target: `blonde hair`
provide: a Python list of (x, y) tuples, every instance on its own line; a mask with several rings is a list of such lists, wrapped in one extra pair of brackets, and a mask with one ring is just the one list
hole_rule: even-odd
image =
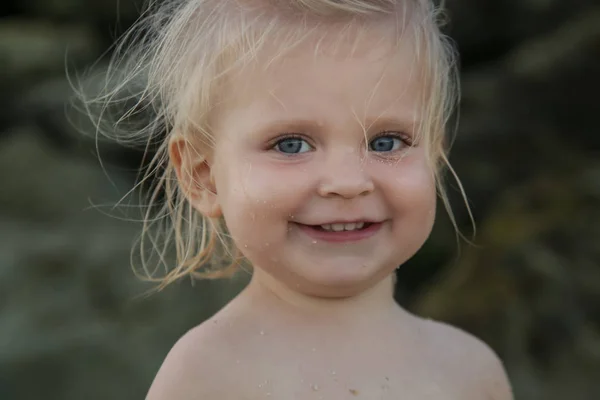
[[(424, 118), (419, 130), (435, 173), (438, 192), (456, 227), (439, 174), (445, 165), (453, 172), (446, 157), (450, 142), (445, 132), (458, 98), (457, 76), (454, 50), (448, 38), (441, 33), (442, 8), (435, 6), (431, 0), (170, 0), (158, 2), (154, 0), (149, 2), (142, 17), (117, 45), (108, 70), (107, 85), (99, 95), (84, 101), (88, 111), (94, 118), (96, 133), (106, 135), (126, 145), (144, 146), (147, 151), (152, 149), (155, 155), (146, 168), (140, 184), (149, 181), (155, 183), (150, 193), (140, 244), (141, 263), (147, 279), (159, 282), (159, 289), (182, 277), (215, 278), (229, 276), (237, 270), (242, 258), (221, 220), (208, 219), (193, 209), (179, 187), (168, 152), (169, 138), (175, 134), (190, 135), (208, 145), (212, 144), (209, 116), (216, 103), (219, 85), (230, 72), (250, 62), (265, 43), (273, 38), (280, 38), (283, 50), (303, 40), (309, 32), (334, 22), (345, 24), (388, 21), (396, 27), (397, 41), (408, 28), (418, 44), (418, 57), (422, 59), (428, 89), (422, 105)], [(157, 257), (156, 267), (165, 266), (165, 276), (155, 277), (156, 268), (149, 269), (151, 257)], [(166, 255), (173, 244), (177, 261), (174, 268), (169, 268)], [(113, 108), (119, 111), (116, 119), (110, 120)]]

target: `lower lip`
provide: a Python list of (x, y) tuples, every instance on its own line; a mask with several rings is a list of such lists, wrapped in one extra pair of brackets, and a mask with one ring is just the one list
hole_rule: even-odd
[(355, 242), (366, 239), (376, 234), (381, 229), (382, 223), (373, 223), (364, 229), (349, 231), (328, 231), (317, 229), (311, 226), (299, 224), (295, 224), (310, 237), (315, 240), (337, 243)]

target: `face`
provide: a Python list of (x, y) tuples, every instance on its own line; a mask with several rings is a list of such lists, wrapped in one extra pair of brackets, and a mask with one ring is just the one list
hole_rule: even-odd
[[(375, 33), (364, 35), (359, 41), (327, 48), (327, 41), (321, 42), (322, 50), (315, 55), (315, 43), (308, 40), (265, 68), (260, 62), (230, 79), (227, 97), (214, 119), (215, 145), (211, 159), (211, 170), (217, 195), (215, 199), (222, 211), (229, 231), (240, 249), (258, 271), (283, 284), (289, 289), (316, 296), (329, 297), (353, 296), (379, 283), (416, 252), (428, 237), (433, 224), (436, 194), (432, 171), (427, 163), (423, 146), (414, 140), (414, 129), (419, 119), (419, 99), (421, 83), (417, 77), (412, 48), (408, 43), (399, 49), (384, 43)], [(270, 60), (266, 51), (259, 59)]]

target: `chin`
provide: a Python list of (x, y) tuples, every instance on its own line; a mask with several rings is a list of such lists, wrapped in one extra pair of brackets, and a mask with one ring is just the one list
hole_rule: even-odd
[(371, 282), (345, 282), (343, 283), (338, 281), (330, 284), (325, 282), (319, 283), (312, 282), (295, 289), (301, 293), (313, 297), (336, 299), (344, 299), (358, 296), (367, 291), (372, 287), (379, 283), (379, 281)]
[(380, 270), (374, 271), (370, 268), (361, 266), (353, 267), (344, 266), (343, 268), (323, 268), (317, 271), (297, 273), (298, 278), (294, 284), (289, 286), (306, 294), (318, 297), (337, 298), (352, 297), (358, 295), (376, 285), (393, 272), (393, 269), (389, 271), (384, 271)]

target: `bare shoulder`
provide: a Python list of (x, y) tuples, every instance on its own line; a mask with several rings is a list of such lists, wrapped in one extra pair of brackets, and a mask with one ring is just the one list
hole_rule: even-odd
[(208, 321), (189, 331), (179, 339), (169, 352), (159, 370), (153, 382), (145, 400), (158, 400), (175, 399), (182, 400), (199, 398), (208, 400), (226, 398), (224, 391), (227, 386), (225, 380), (226, 373), (224, 368), (228, 362), (228, 351), (224, 341), (220, 336), (218, 328)]
[(507, 374), (501, 361), (497, 355), (486, 343), (472, 335), (456, 327), (444, 323), (427, 320), (421, 321), (426, 327), (427, 335), (433, 344), (432, 348), (436, 352), (435, 358), (441, 361), (442, 365), (447, 366), (454, 373), (460, 375), (459, 380), (464, 383), (465, 392), (463, 399), (513, 400), (512, 389)]

